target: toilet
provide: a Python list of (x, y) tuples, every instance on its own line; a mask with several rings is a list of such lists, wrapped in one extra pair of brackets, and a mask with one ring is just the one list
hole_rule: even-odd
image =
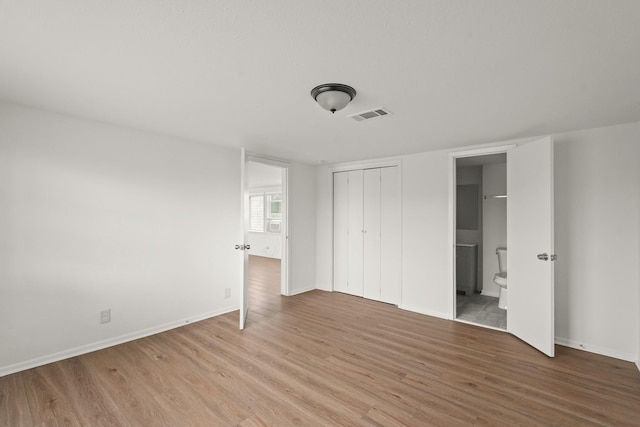
[(500, 247), (496, 249), (496, 253), (498, 258), (498, 262), (499, 272), (494, 275), (494, 282), (500, 287), (499, 294), (499, 300), (498, 304), (499, 308), (507, 310), (507, 249)]

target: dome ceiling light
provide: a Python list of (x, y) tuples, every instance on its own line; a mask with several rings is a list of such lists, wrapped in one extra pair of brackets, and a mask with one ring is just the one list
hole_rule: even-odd
[(356, 90), (353, 88), (347, 85), (336, 83), (329, 83), (317, 86), (311, 90), (311, 95), (322, 108), (333, 113), (342, 109), (348, 105), (351, 100), (356, 97)]

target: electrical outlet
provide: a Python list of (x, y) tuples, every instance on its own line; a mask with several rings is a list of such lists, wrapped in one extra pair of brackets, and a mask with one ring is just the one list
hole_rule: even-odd
[(108, 323), (111, 321), (111, 310), (109, 309), (107, 309), (100, 312), (100, 322), (101, 324)]
[(225, 298), (230, 298), (231, 294), (231, 288), (225, 288)]

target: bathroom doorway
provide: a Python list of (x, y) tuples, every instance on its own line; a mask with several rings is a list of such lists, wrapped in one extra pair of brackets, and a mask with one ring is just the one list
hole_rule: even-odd
[[(467, 157), (455, 158), (455, 215), (454, 219), (455, 239), (455, 295), (454, 314), (456, 320), (501, 330), (507, 330), (507, 293), (497, 282), (504, 284), (505, 280), (495, 279), (496, 274), (503, 270), (502, 275), (506, 272), (507, 216), (507, 160), (506, 151)], [(498, 252), (504, 262), (502, 267), (499, 262)], [(500, 302), (501, 291), (504, 296)]]
[[(504, 263), (509, 275), (506, 301), (507, 331), (552, 358), (555, 353), (554, 302), (555, 283), (554, 276), (554, 265), (557, 258), (554, 247), (554, 217), (553, 204), (554, 196), (553, 163), (554, 145), (552, 137), (546, 136), (538, 139), (507, 145), (451, 153), (449, 190), (450, 210), (450, 275), (451, 319), (499, 330), (505, 329), (487, 324), (477, 317), (473, 321), (461, 319), (457, 309), (457, 269), (461, 263), (456, 262), (456, 243), (474, 243), (462, 241), (469, 235), (457, 230), (457, 164), (459, 159), (507, 153), (506, 178), (508, 193), (490, 193), (489, 185), (477, 189), (477, 194), (481, 194), (481, 206), (489, 206), (500, 199), (505, 199), (507, 211), (507, 243), (503, 248), (503, 252), (508, 252), (508, 262)], [(481, 233), (482, 240), (479, 244), (482, 248), (478, 253), (483, 257), (481, 282), (474, 290), (473, 295), (487, 293), (498, 268), (488, 263), (491, 258), (497, 261), (496, 246), (503, 243), (491, 244), (488, 240), (491, 234)], [(473, 160), (462, 161), (461, 166), (474, 166), (464, 162), (479, 162), (482, 166), (491, 156)], [(476, 233), (484, 229), (478, 221)], [(474, 220), (467, 212), (468, 219), (472, 225)], [(483, 225), (487, 222), (487, 218), (482, 218)]]

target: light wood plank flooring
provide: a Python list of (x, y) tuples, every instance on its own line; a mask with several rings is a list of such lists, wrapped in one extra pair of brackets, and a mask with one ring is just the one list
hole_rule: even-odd
[(279, 262), (273, 260), (252, 258), (252, 281), (249, 320), (245, 331), (238, 331), (238, 312), (202, 321), (147, 338), (0, 378), (0, 426), (283, 426), (287, 425), (350, 426), (465, 426), (474, 424), (500, 426), (640, 425), (640, 375), (634, 364), (558, 346), (556, 359), (550, 359), (506, 333), (407, 312), (388, 305), (342, 294), (315, 291), (289, 298), (279, 296)]

